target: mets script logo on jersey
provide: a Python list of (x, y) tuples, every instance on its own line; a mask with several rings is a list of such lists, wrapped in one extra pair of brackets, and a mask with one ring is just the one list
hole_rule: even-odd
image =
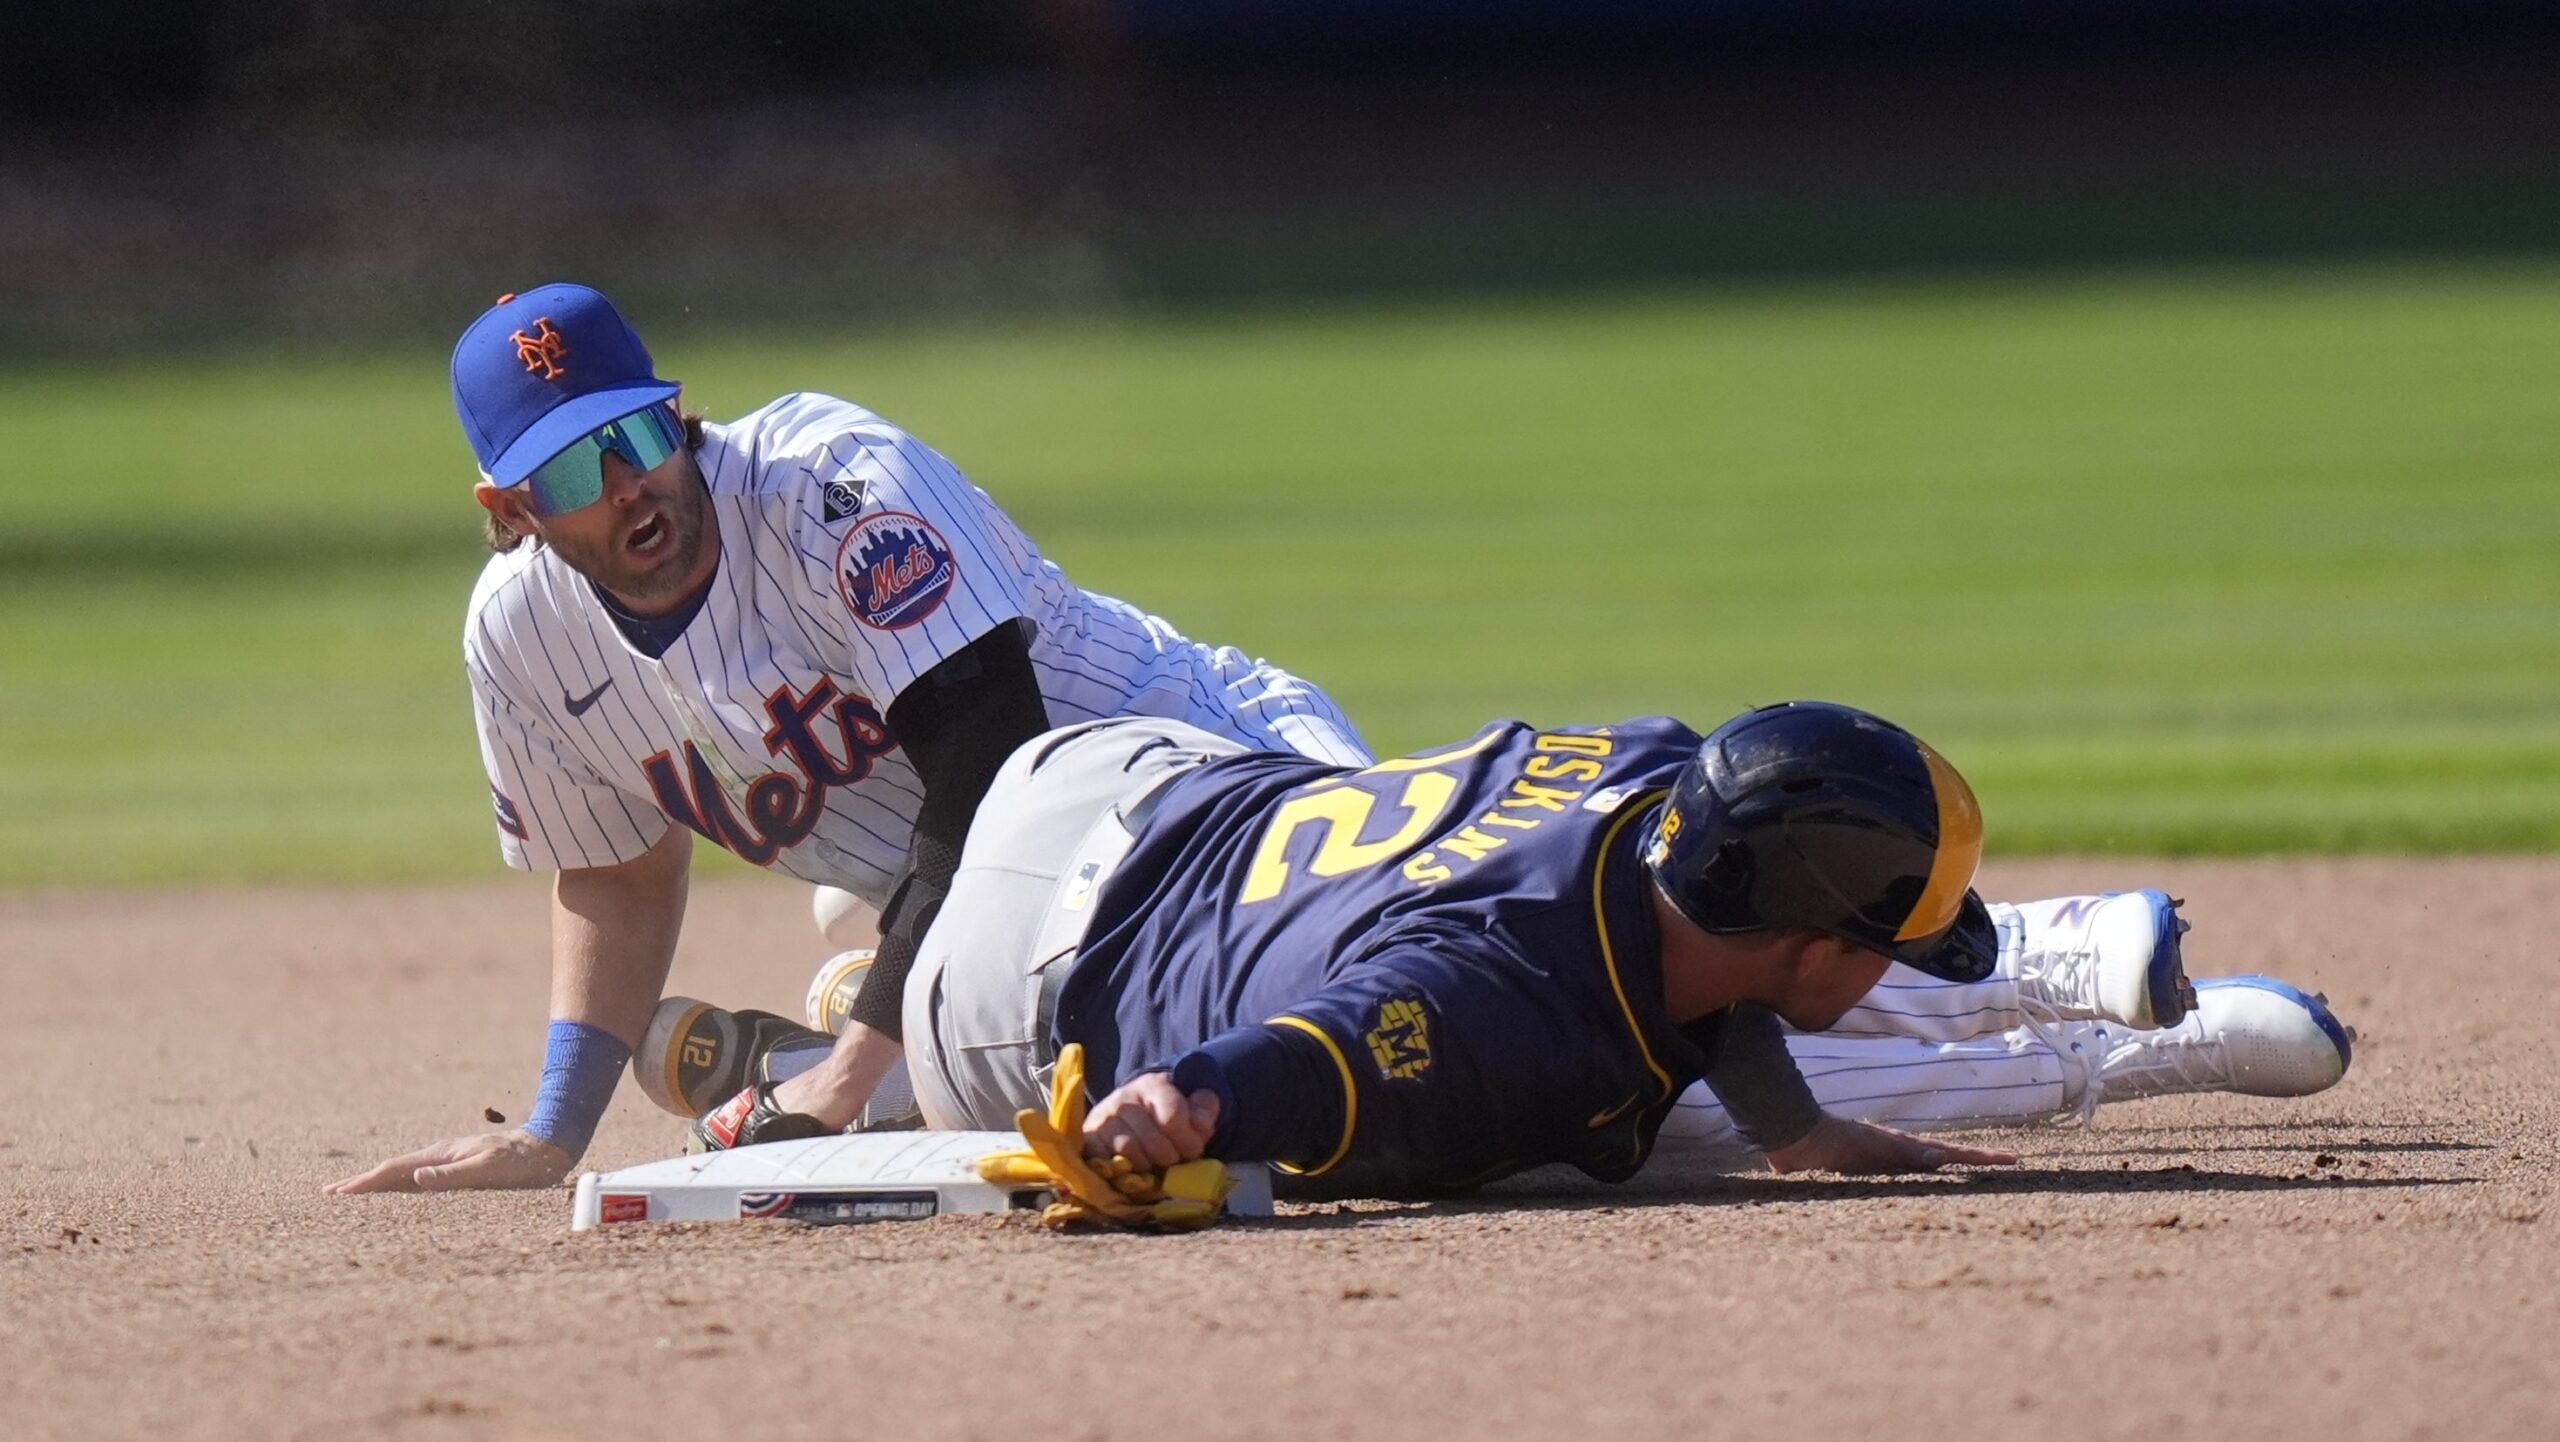
[(536, 333), (530, 336), (521, 330), (513, 332), (510, 338), (515, 346), (517, 355), (529, 373), (545, 380), (557, 380), (566, 374), (565, 360), (568, 352), (565, 338), (554, 329), (548, 316), (536, 320)]
[(882, 512), (865, 518), (848, 532), (837, 555), (838, 580), (845, 604), (861, 622), (878, 629), (900, 629), (923, 621), (941, 604), (956, 578), (956, 566), (950, 549), (934, 528), (920, 517), (905, 512)]
[(1419, 998), (1401, 997), (1380, 1003), (1375, 1024), (1364, 1038), (1383, 1079), (1414, 1079), (1428, 1069), (1431, 1059), (1426, 1015)]
[[(875, 707), (866, 698), (842, 694), (824, 677), (803, 697), (786, 683), (765, 697), (764, 708), (773, 725), (762, 738), (772, 756), (790, 756), (802, 774), (776, 769), (746, 784), (742, 814), (734, 810), (715, 770), (690, 740), (683, 743), (683, 773), (670, 752), (660, 751), (640, 763), (664, 814), (754, 865), (763, 866), (813, 833), (824, 813), (828, 789), (864, 780), (895, 742)], [(832, 716), (841, 744), (841, 755), (820, 736), (817, 724), (821, 716)]]

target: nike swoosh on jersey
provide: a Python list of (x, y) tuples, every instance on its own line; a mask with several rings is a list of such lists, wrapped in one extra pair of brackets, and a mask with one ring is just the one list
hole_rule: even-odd
[(581, 716), (594, 705), (602, 695), (613, 683), (613, 678), (609, 677), (594, 689), (582, 697), (572, 698), (564, 691), (563, 695), (564, 705), (569, 716), (573, 718)]
[(1637, 1095), (1632, 1094), (1623, 1101), (1614, 1107), (1605, 1109), (1595, 1114), (1588, 1123), (1589, 1129), (1600, 1129), (1612, 1123), (1636, 1104), (1639, 1099)]

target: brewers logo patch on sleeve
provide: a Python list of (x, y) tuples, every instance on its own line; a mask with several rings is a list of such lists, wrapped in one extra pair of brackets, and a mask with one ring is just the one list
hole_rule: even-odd
[(1418, 1078), (1432, 1064), (1427, 1019), (1421, 999), (1408, 996), (1385, 1000), (1378, 1006), (1376, 1023), (1364, 1038), (1383, 1079), (1393, 1080)]
[(919, 623), (937, 611), (952, 587), (958, 573), (951, 549), (934, 527), (917, 515), (889, 510), (866, 517), (847, 532), (839, 548), (836, 565), (839, 588), (848, 610), (863, 624), (881, 630), (899, 630)]

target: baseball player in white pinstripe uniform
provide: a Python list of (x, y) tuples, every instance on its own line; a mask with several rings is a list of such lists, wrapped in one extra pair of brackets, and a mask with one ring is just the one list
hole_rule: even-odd
[(542, 1089), (525, 1127), (425, 1147), (334, 1185), (339, 1191), (549, 1184), (574, 1164), (660, 997), (683, 911), (690, 846), (697, 835), (767, 869), (846, 890), (882, 911), (881, 1006), (852, 1020), (829, 1065), (742, 1094), (707, 1141), (718, 1146), (851, 1122), (897, 1058), (895, 981), (934, 910), (985, 782), (1013, 747), (1053, 726), (1119, 714), (1176, 718), (1242, 744), (1360, 765), (1370, 754), (1341, 711), (1311, 685), (1231, 649), (1200, 646), (1136, 607), (1077, 588), (947, 459), (862, 407), (821, 395), (789, 395), (725, 426), (683, 416), (638, 337), (602, 295), (579, 285), (552, 285), (502, 300), (465, 332), (452, 361), (457, 408), (478, 457), (494, 550), (468, 607), (464, 652), (502, 853), (517, 868), (555, 871), (552, 1018)]

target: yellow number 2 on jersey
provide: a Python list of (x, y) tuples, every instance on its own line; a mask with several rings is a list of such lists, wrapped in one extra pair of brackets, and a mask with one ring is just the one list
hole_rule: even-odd
[[(1314, 877), (1332, 877), (1389, 861), (1419, 843), (1444, 817), (1460, 788), (1456, 777), (1432, 768), (1463, 760), (1499, 740), (1496, 734), (1451, 752), (1390, 760), (1354, 774), (1317, 783), (1278, 805), (1260, 840), (1237, 899), (1243, 904), (1276, 898), (1285, 888), (1293, 871), (1288, 849), (1301, 827), (1319, 825), (1323, 833), (1305, 870)], [(1395, 804), (1405, 814), (1391, 835), (1365, 842), (1359, 839), (1384, 796), (1361, 783), (1383, 784), (1397, 773), (1406, 777)]]

